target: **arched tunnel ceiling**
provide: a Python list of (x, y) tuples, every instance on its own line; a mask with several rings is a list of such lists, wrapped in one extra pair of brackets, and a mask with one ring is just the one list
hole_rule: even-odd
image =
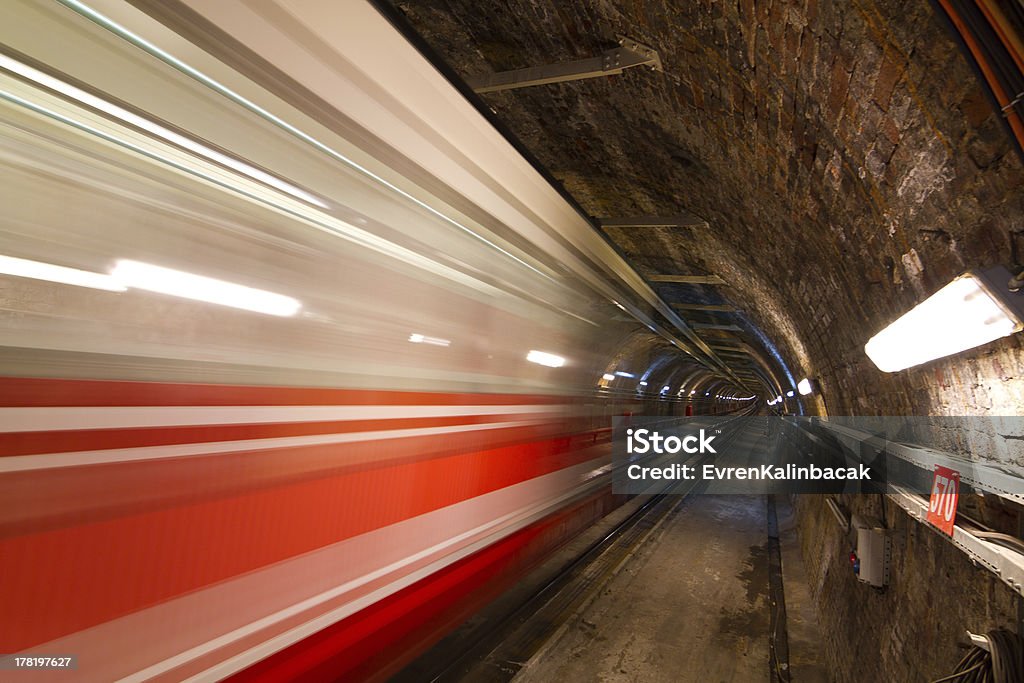
[(728, 304), (740, 312), (680, 310), (688, 321), (702, 325), (738, 325), (743, 332), (701, 327), (701, 336), (726, 346), (745, 340), (785, 379), (776, 358), (784, 359), (796, 376), (818, 377), (830, 413), (850, 414), (997, 411), (1024, 403), (1020, 382), (1006, 384), (1024, 365), (1019, 335), (961, 357), (890, 376), (878, 371), (862, 353), (870, 336), (968, 267), (1009, 262), (1012, 234), (1024, 230), (1023, 168), (972, 72), (928, 3), (872, 0), (709, 1), (627, 0), (396, 0), (397, 9), (434, 50), (462, 77), (591, 57), (616, 45), (620, 33), (658, 49), (665, 71), (636, 67), (619, 75), (484, 94), (486, 104), (592, 217), (695, 214), (708, 224), (685, 227), (605, 228), (606, 233), (642, 275), (713, 274), (726, 285), (654, 284), (669, 303)]

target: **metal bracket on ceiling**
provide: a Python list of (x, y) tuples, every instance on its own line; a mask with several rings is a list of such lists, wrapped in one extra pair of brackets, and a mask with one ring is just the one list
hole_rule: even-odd
[(663, 71), (660, 56), (655, 49), (624, 36), (619, 35), (619, 47), (603, 51), (599, 56), (573, 61), (499, 72), (466, 78), (466, 82), (476, 93), (485, 93), (553, 83), (571, 81), (610, 75), (620, 74), (627, 68), (648, 65), (655, 71)]

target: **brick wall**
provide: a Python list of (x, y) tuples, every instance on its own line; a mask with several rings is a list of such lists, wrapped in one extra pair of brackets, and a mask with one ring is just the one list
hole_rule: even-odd
[(848, 559), (851, 548), (847, 537), (826, 507), (824, 495), (797, 496), (795, 503), (805, 564), (823, 632), (821, 644), (837, 683), (860, 683), (864, 681), (925, 682), (950, 674), (966, 650), (956, 645), (965, 642), (965, 629), (980, 634), (999, 627), (1016, 631), (1016, 595), (987, 569), (973, 566), (964, 553), (934, 531), (912, 519), (890, 500), (883, 507), (881, 496), (840, 496), (840, 502), (852, 512), (877, 517), (892, 529), (893, 555), (890, 585), (882, 591), (856, 581)]
[(635, 68), (622, 75), (485, 95), (488, 104), (591, 215), (670, 214), (686, 208), (710, 220), (710, 229), (609, 230), (642, 272), (714, 272), (731, 283), (720, 291), (774, 342), (797, 376), (818, 376), (831, 414), (946, 414), (1019, 412), (1024, 402), (1024, 349), (1018, 336), (963, 356), (894, 375), (878, 372), (863, 354), (863, 344), (875, 332), (968, 267), (1009, 261), (1010, 233), (1024, 231), (1024, 171), (970, 70), (927, 3), (896, 0), (689, 1), (657, 0), (493, 0), (398, 0), (410, 20), (462, 75), (469, 75), (591, 56), (615, 44), (619, 32), (657, 47), (666, 68), (663, 74)]

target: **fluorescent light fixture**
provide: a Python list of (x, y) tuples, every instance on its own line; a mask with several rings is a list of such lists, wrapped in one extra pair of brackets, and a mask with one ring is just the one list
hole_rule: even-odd
[(267, 172), (197, 142), (147, 119), (24, 64), (0, 54), (0, 67), (22, 76), (36, 83), (143, 130), (196, 154), (271, 186), (292, 196), (324, 208), (329, 208), (321, 199)]
[(663, 393), (668, 391), (669, 390), (669, 386), (667, 384), (665, 387), (664, 385), (661, 391), (663, 392)]
[[(1010, 293), (1006, 284), (1011, 276), (1005, 268), (996, 268), (982, 273), (967, 273), (954, 280), (870, 339), (864, 347), (867, 355), (878, 368), (885, 372), (894, 372), (982, 345), (1023, 329), (1021, 307), (1022, 295)], [(1005, 297), (998, 296), (1002, 290), (1006, 291)]]
[(639, 382), (639, 386), (645, 386), (648, 384), (647, 381), (643, 381), (643, 380)]
[(791, 391), (786, 392), (786, 396), (792, 398), (790, 397), (794, 397), (795, 393), (793, 390), (789, 390)]
[(810, 381), (807, 377), (798, 382), (797, 389), (800, 395), (807, 395), (812, 393), (813, 389)]
[(615, 379), (616, 375), (614, 374), (605, 373), (604, 375), (603, 373), (602, 379), (606, 381), (611, 381)]
[(126, 287), (109, 275), (87, 271), (41, 262), (6, 256), (0, 256), (0, 274), (10, 275), (71, 285), (118, 292), (126, 291)]
[(301, 303), (294, 298), (221, 280), (131, 260), (119, 260), (110, 274), (114, 280), (129, 287), (272, 315), (285, 317), (295, 315), (301, 308)]
[(634, 374), (626, 372), (620, 371), (616, 371), (614, 374), (620, 377), (630, 378), (634, 378), (635, 376)]
[(450, 345), (450, 340), (440, 338), (432, 337), (417, 333), (414, 333), (409, 336), (408, 341), (414, 343), (421, 343), (431, 345), (446, 347)]
[(528, 361), (553, 368), (561, 367), (565, 364), (566, 359), (560, 356), (553, 354), (536, 350), (530, 350), (526, 358)]

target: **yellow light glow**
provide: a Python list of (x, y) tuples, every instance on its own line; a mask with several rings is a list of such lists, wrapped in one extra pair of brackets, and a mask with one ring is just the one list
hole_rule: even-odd
[(893, 372), (976, 347), (1013, 333), (1022, 329), (1021, 321), (1012, 316), (986, 291), (975, 277), (966, 274), (950, 283), (870, 339), (865, 346), (865, 352), (879, 369), (886, 372)]

